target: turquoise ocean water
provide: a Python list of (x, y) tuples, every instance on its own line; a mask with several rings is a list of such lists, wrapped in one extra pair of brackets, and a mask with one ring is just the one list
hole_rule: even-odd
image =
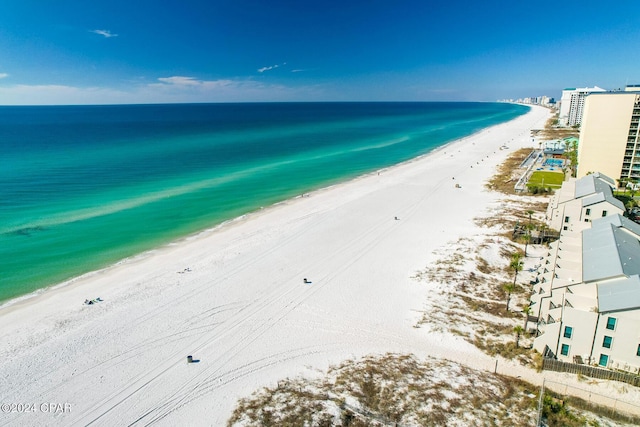
[(0, 302), (20, 296), (102, 267), (287, 198), (422, 155), (449, 142), (525, 113), (529, 108), (511, 104), (481, 103), (251, 103), (247, 104), (209, 104), (30, 107), (0, 107)]

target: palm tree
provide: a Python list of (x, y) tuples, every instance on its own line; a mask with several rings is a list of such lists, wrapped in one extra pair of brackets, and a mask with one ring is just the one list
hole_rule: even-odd
[(528, 244), (530, 243), (531, 239), (530, 229), (527, 226), (526, 234), (522, 236), (522, 237), (525, 242), (524, 256), (526, 257), (527, 256), (527, 252)]
[(625, 183), (626, 179), (626, 178), (623, 177), (623, 178), (616, 179), (616, 180), (618, 184), (617, 186), (618, 192), (621, 187), (622, 189)]
[(527, 330), (528, 320), (529, 315), (532, 311), (532, 309), (530, 305), (528, 305), (524, 307), (522, 311), (523, 311), (525, 318), (524, 322), (524, 326), (523, 328), (525, 332)]
[(634, 200), (629, 200), (628, 202), (627, 200), (626, 207), (628, 212), (631, 213), (632, 209), (636, 207), (636, 204)]
[(517, 349), (519, 346), (519, 342), (521, 334), (524, 332), (522, 326), (518, 325), (516, 326), (515, 326), (513, 330), (516, 335), (516, 341), (515, 341)]
[(529, 222), (529, 226), (531, 225), (532, 217), (532, 216), (534, 212), (533, 210), (527, 210), (526, 213), (528, 214)]
[[(634, 200), (635, 195), (637, 192), (637, 183), (633, 180), (631, 181), (632, 185), (630, 191), (631, 196), (631, 200)], [(626, 194), (626, 191), (625, 192)]]
[(506, 304), (506, 311), (509, 311), (510, 299), (511, 295), (515, 289), (515, 284), (510, 283), (507, 283), (503, 284), (503, 290), (507, 293)]
[(519, 271), (522, 271), (523, 267), (523, 263), (521, 259), (522, 255), (518, 252), (514, 252), (511, 257), (511, 261), (509, 267), (510, 268), (514, 270), (514, 278), (513, 282), (514, 288), (516, 283), (517, 277)]
[(518, 252), (514, 252), (511, 257), (511, 261), (509, 267), (514, 270), (514, 278), (513, 283), (504, 284), (503, 288), (507, 294), (506, 309), (508, 312), (509, 308), (510, 298), (512, 293), (516, 288), (516, 283), (518, 272), (523, 269), (523, 263), (521, 260), (522, 255)]

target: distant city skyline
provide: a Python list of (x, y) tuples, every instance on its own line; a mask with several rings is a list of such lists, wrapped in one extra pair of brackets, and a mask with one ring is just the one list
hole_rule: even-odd
[(383, 0), (356, 1), (212, 0), (106, 2), (7, 0), (0, 4), (0, 105), (209, 102), (318, 101), (491, 101), (548, 95), (559, 101), (562, 88), (599, 86), (608, 89), (622, 88), (627, 84), (640, 83), (637, 61), (629, 49), (640, 42), (640, 33), (634, 13), (640, 8), (636, 1), (622, 0), (609, 7), (594, 1), (507, 3), (499, 1), (471, 2), (456, 0), (435, 3), (418, 0), (395, 2)]

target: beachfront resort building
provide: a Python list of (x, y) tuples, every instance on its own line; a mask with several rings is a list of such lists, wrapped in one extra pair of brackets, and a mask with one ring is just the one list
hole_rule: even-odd
[(640, 226), (620, 215), (612, 215), (592, 222), (592, 227), (579, 233), (573, 232), (563, 233), (549, 253), (544, 262), (546, 269), (552, 268), (554, 273), (542, 275), (547, 279), (535, 284), (531, 307), (536, 309), (538, 335), (534, 341), (534, 348), (547, 357), (556, 357), (562, 361), (591, 364), (638, 373), (640, 368)]
[(585, 98), (591, 93), (606, 92), (606, 90), (595, 86), (592, 88), (587, 87), (583, 88), (567, 88), (563, 90), (560, 105), (558, 123), (561, 126), (575, 126), (580, 125), (582, 121), (585, 102)]
[[(527, 325), (537, 333), (533, 347), (547, 357), (554, 357), (567, 362), (583, 363), (638, 373), (640, 369), (640, 226), (617, 213), (612, 213), (583, 222), (580, 217), (570, 218), (566, 229), (561, 229), (560, 238), (550, 244), (538, 268), (537, 282), (533, 286), (531, 301), (531, 319), (536, 320)], [(564, 200), (571, 194), (582, 194), (580, 188), (602, 185), (606, 194), (610, 184), (595, 174), (582, 179), (566, 182), (557, 194), (564, 193), (556, 205), (571, 204), (571, 200)], [(576, 199), (576, 206), (581, 206), (583, 197), (592, 197), (593, 193)]]
[(626, 86), (625, 91), (601, 93), (592, 93), (586, 99), (582, 124), (579, 140), (577, 177), (582, 177), (593, 171), (598, 171), (616, 180), (640, 180), (640, 141), (638, 135), (638, 128), (640, 120), (640, 85)]
[(547, 207), (546, 218), (550, 228), (563, 232), (572, 231), (578, 232), (590, 226), (589, 222), (601, 217), (606, 217), (607, 215), (624, 214), (625, 210), (624, 204), (613, 196), (614, 180), (600, 173), (594, 173), (579, 179), (571, 178), (563, 183), (562, 187), (553, 194)]
[(553, 140), (549, 141), (542, 142), (543, 156), (546, 158), (558, 159), (562, 159), (567, 147), (565, 142), (562, 140)]

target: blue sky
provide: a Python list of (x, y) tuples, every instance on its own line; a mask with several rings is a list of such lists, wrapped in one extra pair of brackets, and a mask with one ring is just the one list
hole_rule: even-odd
[(609, 89), (640, 83), (640, 62), (636, 52), (640, 42), (640, 27), (637, 20), (640, 4), (635, 0), (623, 0), (607, 3), (593, 1), (415, 0), (209, 0), (107, 0), (3, 0), (0, 4), (0, 105), (179, 102), (306, 101), (481, 101), (541, 95), (559, 97), (563, 87), (598, 86)]

